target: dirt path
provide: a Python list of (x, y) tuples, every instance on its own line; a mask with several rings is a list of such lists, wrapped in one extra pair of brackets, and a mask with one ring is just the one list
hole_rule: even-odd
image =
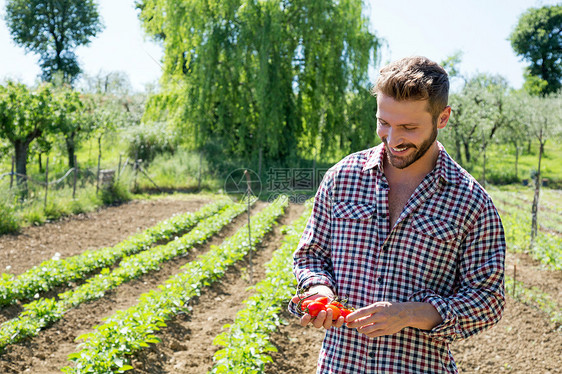
[[(118, 310), (123, 310), (137, 303), (139, 296), (163, 283), (168, 278), (178, 273), (181, 266), (192, 260), (199, 254), (209, 249), (211, 245), (219, 245), (227, 237), (233, 234), (247, 222), (246, 215), (242, 214), (224, 228), (208, 242), (195, 248), (186, 256), (163, 264), (160, 271), (146, 275), (136, 280), (124, 284), (114, 290), (107, 292), (103, 298), (93, 302), (85, 304), (65, 314), (64, 318), (42, 332), (37, 336), (15, 345), (8, 346), (5, 353), (0, 356), (0, 373), (15, 373), (30, 372), (35, 374), (60, 373), (60, 368), (69, 364), (68, 355), (77, 350), (76, 337), (89, 331), (92, 326), (102, 323), (104, 318), (113, 314)], [(254, 208), (254, 212), (261, 210), (266, 204), (259, 201)]]
[(162, 339), (162, 343), (154, 345), (148, 350), (141, 352), (133, 363), (135, 368), (131, 373), (155, 374), (166, 373), (187, 373), (192, 374), (207, 373), (213, 365), (212, 359), (214, 352), (219, 348), (212, 345), (213, 338), (221, 332), (222, 326), (227, 323), (232, 323), (238, 311), (244, 307), (243, 301), (253, 293), (247, 288), (265, 277), (265, 269), (264, 264), (270, 260), (273, 252), (280, 247), (283, 235), (280, 231), (282, 225), (289, 224), (301, 215), (304, 208), (300, 205), (291, 204), (272, 232), (268, 235), (252, 258), (253, 270), (252, 282), (250, 282), (247, 262), (237, 264), (229, 270), (223, 279), (204, 291), (200, 297), (191, 304), (193, 308), (192, 312), (186, 315), (177, 316), (158, 335)]
[[(560, 362), (562, 355), (562, 335), (542, 312), (508, 298), (504, 317), (495, 327), (482, 333), (452, 345), (451, 349), (458, 365), (460, 373), (471, 374), (537, 373), (546, 374), (562, 373)], [(287, 312), (283, 315), (289, 322), (287, 326), (283, 326), (272, 338), (272, 342), (280, 351), (272, 354), (274, 362), (266, 367), (266, 374), (315, 374), (318, 354), (323, 336), (323, 331), (310, 327), (303, 328), (298, 324), (298, 320)]]
[(212, 200), (201, 195), (184, 195), (180, 198), (176, 197), (170, 197), (157, 200), (137, 200), (118, 206), (105, 208), (92, 213), (80, 214), (40, 226), (23, 228), (20, 234), (0, 235), (0, 273), (6, 272), (17, 275), (40, 263), (53, 257), (57, 253), (63, 258), (79, 254), (88, 249), (96, 249), (108, 246), (112, 246), (138, 232), (144, 230), (173, 215), (196, 210)]
[[(514, 276), (514, 265), (516, 270), (516, 279), (524, 283), (528, 287), (535, 287), (551, 297), (557, 304), (562, 309), (562, 271), (548, 270), (538, 261), (533, 259), (528, 255), (524, 253), (516, 253), (508, 252), (506, 256), (505, 267), (506, 274), (512, 277)], [(511, 293), (511, 290), (506, 291)]]

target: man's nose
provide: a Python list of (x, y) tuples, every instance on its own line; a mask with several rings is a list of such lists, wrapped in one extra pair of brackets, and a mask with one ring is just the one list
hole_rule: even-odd
[(389, 128), (388, 127), (386, 136), (387, 144), (390, 146), (396, 146), (400, 144), (401, 144), (402, 139), (400, 133), (395, 129)]

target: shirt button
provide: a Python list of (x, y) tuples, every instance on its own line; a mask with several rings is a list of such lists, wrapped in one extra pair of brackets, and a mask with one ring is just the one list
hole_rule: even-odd
[(374, 358), (376, 357), (376, 352), (373, 351), (368, 353), (369, 357)]
[(388, 252), (389, 248), (389, 243), (388, 245), (387, 243), (383, 245), (382, 249), (384, 252)]
[(381, 286), (383, 283), (383, 278), (382, 277), (378, 277), (377, 281)]

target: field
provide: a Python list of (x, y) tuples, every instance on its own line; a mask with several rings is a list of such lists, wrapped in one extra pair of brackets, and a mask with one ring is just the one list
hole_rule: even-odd
[[(294, 286), (289, 269), (290, 258), (309, 211), (307, 206), (279, 200), (274, 203), (254, 201), (251, 211), (252, 252), (248, 249), (246, 207), (219, 196), (209, 195), (175, 195), (157, 199), (139, 200), (35, 227), (23, 228), (20, 234), (0, 236), (0, 270), (16, 277), (5, 276), (0, 287), (0, 373), (57, 373), (64, 367), (67, 372), (116, 372), (120, 369), (133, 373), (206, 373), (210, 371), (232, 373), (253, 368), (266, 373), (313, 373), (323, 333), (312, 328), (303, 328), (286, 311), (286, 302)], [(507, 307), (503, 318), (497, 326), (468, 340), (453, 344), (452, 350), (462, 373), (559, 373), (562, 342), (560, 307), (562, 303), (562, 274), (559, 266), (561, 230), (560, 214), (562, 207), (559, 190), (545, 190), (542, 196), (540, 244), (554, 242), (553, 247), (528, 249), (524, 244), (527, 233), (515, 222), (525, 222), (532, 198), (531, 190), (490, 188), (490, 192), (498, 206), (508, 234), (507, 279)]]

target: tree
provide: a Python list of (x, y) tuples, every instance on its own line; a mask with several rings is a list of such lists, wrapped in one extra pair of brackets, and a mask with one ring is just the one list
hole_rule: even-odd
[(17, 178), (18, 185), (26, 189), (27, 161), (29, 147), (32, 141), (53, 130), (55, 115), (59, 110), (54, 99), (51, 85), (43, 84), (32, 92), (23, 84), (9, 82), (4, 86), (0, 86), (0, 137), (7, 139), (14, 148)]
[(68, 158), (68, 167), (71, 168), (75, 167), (75, 154), (79, 139), (87, 137), (89, 133), (86, 119), (84, 113), (84, 104), (81, 99), (79, 93), (67, 87), (62, 87), (57, 90), (55, 98), (60, 109), (56, 114), (54, 121), (55, 128), (57, 133), (61, 134), (64, 139)]
[(562, 132), (561, 123), (562, 125), (562, 96), (559, 94), (552, 94), (546, 97), (527, 97), (526, 104), (526, 114), (525, 118), (528, 122), (530, 133), (539, 143), (539, 150), (537, 171), (535, 175), (535, 188), (532, 209), (531, 245), (533, 245), (537, 234), (538, 224), (538, 216), (540, 189), (542, 181), (541, 176), (541, 162), (544, 152), (545, 143), (549, 140), (560, 136)]
[(525, 119), (527, 102), (526, 101), (527, 94), (523, 91), (511, 91), (506, 98), (504, 113), (505, 119), (505, 125), (500, 128), (498, 133), (501, 143), (514, 145), (513, 146), (515, 152), (514, 173), (514, 180), (519, 181), (518, 165), (519, 167), (519, 156), (525, 142), (529, 140), (529, 134), (528, 123)]
[(40, 56), (40, 64), (42, 71), (42, 78), (46, 81), (52, 81), (57, 75), (61, 75), (64, 82), (72, 83), (81, 71), (74, 51), (78, 46), (87, 45), (94, 36), (102, 30), (97, 4), (92, 0), (8, 0), (6, 6), (6, 21), (12, 37), (16, 43), (22, 46), (28, 51), (36, 53)]
[(552, 5), (539, 8), (531, 8), (522, 14), (516, 27), (509, 37), (512, 47), (517, 54), (530, 63), (526, 73), (526, 88), (530, 91), (546, 94), (558, 91), (562, 86), (562, 5)]
[(352, 116), (358, 120), (372, 121), (369, 116), (350, 113), (350, 109), (370, 110), (372, 105), (359, 103), (360, 99), (375, 100), (367, 95), (368, 81), (367, 70), (378, 58), (379, 39), (367, 29), (368, 23), (362, 13), (361, 0), (328, 1), (282, 0), (263, 1), (247, 0), (230, 1), (204, 0), (170, 2), (165, 0), (138, 0), (137, 4), (145, 30), (164, 44), (165, 52), (162, 91), (148, 100), (145, 121), (166, 119), (177, 124), (194, 149), (219, 148), (224, 155), (234, 156), (248, 161), (285, 163), (301, 154), (326, 153), (355, 148), (356, 131), (372, 126), (372, 122), (350, 124), (348, 119)]

